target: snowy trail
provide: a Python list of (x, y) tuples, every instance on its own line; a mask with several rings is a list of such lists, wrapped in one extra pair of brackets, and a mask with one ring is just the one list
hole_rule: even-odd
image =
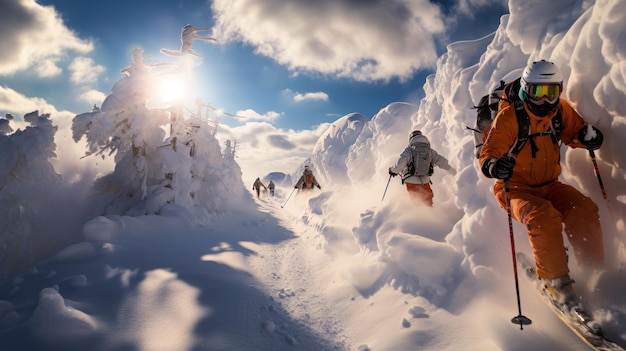
[[(330, 261), (321, 250), (316, 248), (314, 233), (302, 232), (302, 226), (293, 225), (293, 219), (289, 218), (288, 212), (279, 207), (280, 198), (258, 201), (261, 211), (266, 212), (277, 218), (281, 226), (290, 231), (294, 231), (295, 237), (273, 245), (262, 245), (256, 248), (258, 254), (249, 258), (250, 270), (260, 284), (259, 289), (264, 289), (273, 303), (285, 309), (290, 317), (306, 328), (310, 328), (313, 332), (318, 333), (331, 343), (329, 350), (351, 350), (350, 343), (345, 333), (342, 323), (336, 314), (334, 305), (327, 291), (328, 279), (332, 279), (332, 270), (325, 267)], [(302, 336), (291, 335), (297, 343)]]
[[(413, 350), (417, 345), (426, 350), (444, 349), (456, 345), (464, 345), (463, 337), (452, 338), (440, 331), (454, 329), (456, 333), (487, 350), (497, 349), (490, 340), (480, 341), (482, 335), (469, 324), (460, 320), (456, 326), (449, 325), (452, 314), (432, 304), (424, 297), (404, 293), (399, 289), (383, 284), (360, 290), (355, 285), (355, 280), (362, 280), (364, 275), (378, 276), (375, 269), (377, 258), (372, 262), (351, 250), (338, 252), (334, 247), (326, 246), (325, 238), (320, 231), (319, 218), (315, 218), (309, 207), (313, 204), (305, 198), (292, 199), (284, 209), (279, 207), (285, 199), (271, 199), (257, 200), (260, 210), (268, 213), (278, 220), (280, 226), (293, 233), (295, 237), (273, 244), (263, 244), (254, 249), (259, 255), (249, 257), (249, 270), (260, 284), (257, 288), (262, 290), (294, 320), (316, 333), (325, 337), (332, 344), (330, 350), (355, 350), (359, 351), (380, 350)], [(320, 350), (304, 346), (304, 350)], [(310, 199), (315, 203), (315, 196)]]

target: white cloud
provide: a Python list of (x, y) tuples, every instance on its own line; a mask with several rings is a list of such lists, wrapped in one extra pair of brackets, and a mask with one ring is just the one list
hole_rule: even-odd
[(48, 104), (44, 99), (35, 97), (28, 97), (8, 87), (0, 86), (0, 110), (11, 113), (15, 116), (21, 115), (38, 109), (42, 113), (50, 113), (57, 112), (53, 105)]
[(71, 79), (72, 83), (77, 84), (91, 83), (96, 82), (99, 75), (105, 71), (105, 68), (101, 65), (94, 65), (94, 61), (90, 58), (84, 57), (76, 57), (72, 62), (69, 67), (71, 74)]
[(33, 67), (40, 76), (45, 77), (60, 73), (60, 69), (56, 65), (57, 61), (64, 56), (70, 50), (82, 53), (90, 52), (93, 48), (93, 42), (78, 38), (75, 33), (66, 27), (57, 12), (50, 6), (41, 6), (33, 0), (20, 0), (16, 1), (2, 1), (2, 11), (0, 11), (0, 52), (0, 75), (9, 75), (21, 70)]
[(47, 78), (56, 76), (62, 73), (62, 69), (56, 65), (57, 59), (51, 59), (47, 59), (41, 60), (36, 68), (36, 71), (39, 77)]
[(24, 114), (38, 110), (40, 114), (49, 113), (55, 124), (61, 128), (66, 128), (71, 125), (71, 121), (75, 114), (69, 111), (58, 111), (55, 106), (50, 104), (44, 99), (36, 97), (28, 97), (10, 88), (6, 87), (0, 86), (0, 111), (6, 113), (10, 113), (16, 117), (14, 121), (16, 129), (23, 129), (29, 124), (24, 122), (22, 118)]
[(316, 1), (248, 0), (215, 0), (212, 6), (216, 21), (214, 33), (222, 43), (232, 40), (239, 40), (256, 47), (257, 53), (270, 57), (294, 71), (310, 71), (336, 75), (363, 81), (373, 80), (406, 79), (422, 68), (433, 68), (437, 59), (435, 37), (445, 31), (443, 16), (439, 7), (426, 0), (400, 0), (354, 1), (320, 0)]
[(232, 114), (228, 114), (221, 112), (225, 114), (232, 117), (249, 120), (263, 121), (267, 121), (271, 122), (274, 121), (280, 117), (280, 113), (273, 111), (269, 111), (264, 114), (260, 114), (252, 109), (245, 109), (247, 110), (242, 110), (235, 113), (234, 116)]
[(288, 88), (281, 90), (281, 95), (296, 102), (299, 102), (307, 100), (311, 100), (328, 101), (330, 96), (324, 92), (309, 92), (305, 93), (295, 92)]
[(329, 95), (323, 92), (310, 92), (308, 93), (296, 93), (294, 97), (294, 101), (298, 102), (308, 100), (329, 101)]
[(79, 95), (80, 100), (82, 100), (92, 104), (101, 105), (104, 100), (105, 100), (106, 96), (105, 94), (99, 91), (92, 89), (91, 89)]

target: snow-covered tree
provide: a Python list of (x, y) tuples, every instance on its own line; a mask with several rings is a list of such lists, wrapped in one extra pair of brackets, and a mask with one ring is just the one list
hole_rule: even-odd
[[(182, 102), (173, 103), (169, 108), (149, 108), (147, 103), (154, 95), (153, 87), (165, 74), (153, 74), (150, 66), (144, 64), (141, 49), (136, 49), (130, 66), (121, 71), (125, 76), (115, 83), (100, 109), (78, 115), (73, 119), (73, 136), (75, 141), (86, 138), (88, 148), (86, 155), (114, 156), (116, 165), (114, 171), (96, 180), (95, 189), (107, 202), (103, 210), (103, 214), (123, 214), (136, 215), (161, 213), (166, 205), (175, 204), (190, 211), (214, 211), (228, 203), (228, 199), (239, 199), (244, 195), (240, 169), (233, 158), (223, 157), (212, 126), (199, 115), (184, 116)], [(174, 74), (183, 70), (173, 70)]]
[(30, 262), (34, 253), (31, 243), (37, 234), (36, 223), (40, 222), (40, 217), (47, 204), (36, 198), (24, 195), (30, 193), (46, 194), (57, 190), (62, 182), (60, 175), (55, 170), (49, 159), (56, 157), (54, 137), (58, 127), (53, 125), (49, 114), (39, 114), (39, 110), (24, 115), (24, 120), (31, 125), (22, 130), (18, 130), (14, 132), (10, 125), (11, 115), (0, 119), (1, 131), (0, 138), (0, 209), (2, 216), (0, 223), (0, 277)]

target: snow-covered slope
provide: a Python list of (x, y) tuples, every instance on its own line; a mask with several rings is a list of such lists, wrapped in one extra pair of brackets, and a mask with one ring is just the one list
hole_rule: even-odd
[(346, 164), (346, 158), (349, 149), (355, 142), (357, 138), (368, 121), (366, 117), (357, 113), (351, 113), (340, 118), (331, 124), (329, 128), (318, 140), (313, 149), (309, 161), (315, 170), (320, 182), (326, 183), (330, 186), (340, 185), (345, 184), (349, 173)]

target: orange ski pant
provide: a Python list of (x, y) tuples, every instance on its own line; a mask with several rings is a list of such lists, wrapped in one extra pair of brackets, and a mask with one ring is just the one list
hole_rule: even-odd
[(419, 200), (424, 202), (431, 207), (433, 206), (433, 199), (434, 195), (429, 183), (423, 184), (418, 184), (405, 182), (406, 187), (412, 200)]
[[(535, 261), (538, 277), (544, 279), (549, 279), (568, 274), (567, 255), (562, 234), (563, 224), (566, 236), (573, 249), (575, 257), (578, 263), (585, 267), (596, 267), (603, 263), (604, 257), (603, 240), (597, 205), (589, 198), (571, 186), (562, 183), (557, 180), (547, 185), (540, 187), (519, 186), (511, 184), (509, 195), (512, 217), (526, 226)], [(501, 207), (506, 210), (506, 196), (503, 182), (496, 182), (494, 193)]]

